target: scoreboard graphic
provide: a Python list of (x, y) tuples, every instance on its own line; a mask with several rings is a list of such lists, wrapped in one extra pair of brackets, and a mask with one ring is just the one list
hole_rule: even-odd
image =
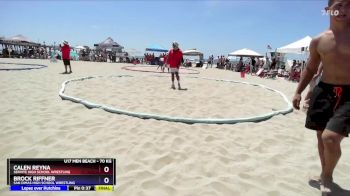
[(7, 159), (7, 183), (10, 187), (10, 191), (113, 191), (116, 183), (115, 175), (116, 159), (112, 158), (57, 158), (53, 159)]

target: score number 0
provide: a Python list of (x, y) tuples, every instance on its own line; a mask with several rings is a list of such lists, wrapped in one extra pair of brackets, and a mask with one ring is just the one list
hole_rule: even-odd
[[(106, 174), (107, 173), (109, 172), (109, 167), (107, 166), (105, 166), (103, 170)], [(107, 183), (105, 184), (109, 183), (109, 178), (107, 177), (104, 178), (104, 183)]]

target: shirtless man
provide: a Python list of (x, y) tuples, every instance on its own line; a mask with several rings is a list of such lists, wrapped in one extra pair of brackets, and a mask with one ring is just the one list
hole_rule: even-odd
[(333, 178), (333, 172), (341, 155), (341, 148), (340, 143), (344, 137), (348, 137), (350, 130), (350, 36), (350, 0), (329, 0), (326, 10), (330, 15), (330, 28), (313, 39), (310, 44), (310, 57), (294, 96), (293, 101), (294, 108), (300, 109), (301, 94), (313, 77), (317, 70), (320, 63), (322, 62), (323, 68), (323, 72), (320, 83), (315, 88), (311, 98), (305, 126), (310, 129), (324, 131), (317, 131), (317, 136), (319, 144), (319, 154), (322, 167), (322, 171), (320, 176), (321, 184), (321, 192), (326, 194), (332, 192)]

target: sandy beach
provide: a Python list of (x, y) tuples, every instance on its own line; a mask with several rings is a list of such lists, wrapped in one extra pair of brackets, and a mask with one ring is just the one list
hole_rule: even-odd
[[(251, 82), (262, 84), (282, 92), (291, 100), (297, 84), (280, 79), (263, 79), (249, 75), (245, 78), (240, 78), (240, 73), (216, 69), (198, 69), (201, 73), (196, 75), (185, 74), (181, 75), (182, 85), (187, 91), (170, 90), (170, 77), (156, 77), (154, 73), (144, 73), (125, 70), (121, 67), (132, 65), (118, 63), (72, 62), (73, 74), (59, 74), (64, 71), (63, 62), (52, 63), (48, 60), (0, 59), (0, 66), (8, 69), (11, 65), (1, 63), (30, 63), (47, 65), (47, 68), (24, 71), (0, 71), (0, 159), (0, 195), (20, 195), (16, 192), (9, 192), (6, 183), (6, 158), (35, 158), (104, 157), (117, 158), (117, 184), (114, 192), (107, 193), (89, 192), (45, 193), (27, 192), (26, 195), (108, 195), (143, 196), (196, 196), (309, 196), (320, 195), (320, 191), (309, 183), (309, 177), (318, 175), (320, 170), (315, 132), (304, 128), (305, 114), (301, 111), (295, 111), (286, 115), (279, 115), (260, 123), (243, 123), (228, 125), (188, 124), (154, 120), (145, 120), (124, 115), (113, 114), (99, 109), (88, 109), (80, 104), (62, 100), (58, 94), (62, 83), (66, 80), (88, 76), (106, 76), (101, 78), (67, 84), (66, 94), (123, 109), (133, 111), (194, 118), (237, 118), (257, 115), (284, 108), (286, 105), (281, 97), (275, 93), (258, 87), (193, 78), (192, 76)], [(346, 138), (342, 141), (343, 153), (334, 175), (334, 181), (345, 190), (340, 195), (350, 195), (350, 140)], [(112, 78), (107, 76), (125, 74), (134, 77)]]

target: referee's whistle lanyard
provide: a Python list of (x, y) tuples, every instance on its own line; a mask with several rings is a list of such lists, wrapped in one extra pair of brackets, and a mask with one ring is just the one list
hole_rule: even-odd
[(333, 90), (334, 94), (335, 92), (335, 97), (337, 100), (333, 110), (335, 112), (337, 108), (342, 97), (343, 91), (342, 87), (334, 87)]

